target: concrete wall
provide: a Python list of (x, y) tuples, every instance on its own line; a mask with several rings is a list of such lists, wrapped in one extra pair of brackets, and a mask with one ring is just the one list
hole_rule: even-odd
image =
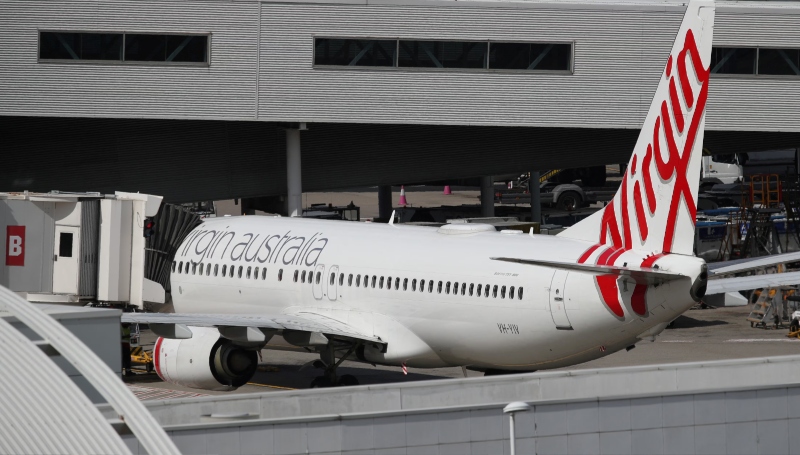
[[(624, 399), (580, 400), (535, 405), (530, 412), (518, 414), (516, 420), (517, 454), (773, 454), (800, 453), (800, 387), (779, 387), (770, 389), (672, 395)], [(195, 454), (455, 454), (492, 455), (509, 453), (509, 418), (502, 413), (502, 405), (473, 409), (379, 414), (337, 418), (323, 417), (316, 421), (274, 423), (245, 426), (185, 429), (166, 429), (182, 452)], [(126, 438), (133, 453), (143, 453), (134, 438)]]
[[(518, 453), (524, 454), (574, 453), (800, 453), (800, 356), (559, 372), (343, 388), (207, 397), (145, 404), (185, 453), (352, 454), (385, 453), (420, 454), (496, 454), (509, 452), (507, 418), (501, 410), (510, 401), (527, 401), (534, 409), (517, 417)], [(126, 439), (134, 453), (141, 452), (135, 439)]]

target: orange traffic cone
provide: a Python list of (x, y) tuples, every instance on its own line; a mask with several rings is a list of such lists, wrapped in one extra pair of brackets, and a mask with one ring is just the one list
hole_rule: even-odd
[(399, 203), (398, 205), (402, 206), (406, 206), (408, 205), (405, 194), (404, 188), (405, 187), (401, 185), (401, 189), (400, 194)]
[(446, 185), (444, 188), (443, 194), (446, 195), (451, 195), (452, 193), (449, 185)]

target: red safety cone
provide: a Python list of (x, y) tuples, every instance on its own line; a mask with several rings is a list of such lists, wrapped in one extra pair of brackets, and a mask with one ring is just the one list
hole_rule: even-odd
[(401, 189), (400, 194), (399, 203), (398, 205), (402, 206), (406, 206), (408, 205), (407, 200), (405, 195), (404, 186), (401, 185)]
[(452, 193), (449, 185), (446, 185), (444, 188), (443, 194), (446, 195), (451, 195)]

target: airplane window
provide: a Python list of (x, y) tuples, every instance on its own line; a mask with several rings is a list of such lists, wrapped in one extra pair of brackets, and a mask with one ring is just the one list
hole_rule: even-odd
[(453, 285), (453, 294), (458, 294), (458, 289), (459, 285), (458, 282), (455, 282)]
[(489, 297), (490, 285), (486, 284), (484, 288), (484, 297), (488, 298)]
[(479, 297), (481, 296), (482, 288), (482, 284), (478, 284), (477, 289), (477, 296)]
[(503, 298), (504, 299), (506, 295), (506, 286), (502, 286), (501, 289), (501, 298)]
[(467, 294), (466, 293), (466, 283), (462, 283), (461, 286), (461, 290), (460, 294), (463, 295)]
[(330, 274), (329, 285), (333, 285), (335, 282), (335, 273), (332, 273)]
[(234, 272), (235, 266), (231, 265), (229, 269), (229, 277), (233, 278), (234, 274)]
[(316, 272), (315, 282), (316, 284), (320, 284), (321, 278), (321, 272)]
[(356, 277), (355, 286), (358, 287), (360, 286), (360, 278), (361, 278), (360, 274), (358, 275), (356, 275)]
[(218, 264), (215, 264), (214, 267), (214, 275), (215, 277), (218, 276), (219, 268)]
[(246, 271), (246, 278), (249, 279), (251, 278), (252, 268), (253, 267), (249, 266), (248, 267)]
[(294, 282), (298, 282), (299, 274), (299, 270), (295, 270), (293, 276), (293, 280)]
[(385, 277), (381, 276), (379, 282), (379, 288), (383, 290), (384, 284)]
[(419, 286), (420, 292), (424, 292), (425, 284), (425, 280), (420, 280), (420, 288)]
[(243, 266), (239, 266), (238, 269), (238, 278), (241, 278), (243, 273)]
[(523, 289), (524, 288), (520, 287), (518, 289), (518, 299), (521, 300), (522, 300), (523, 296)]
[(376, 276), (372, 276), (371, 285), (372, 289), (373, 287), (374, 289), (376, 284), (377, 278)]
[(301, 275), (301, 282), (304, 283), (306, 282), (306, 271), (304, 270)]
[(262, 269), (262, 280), (264, 280), (266, 279), (267, 269), (266, 267)]
[(353, 282), (353, 274), (349, 274), (348, 279), (348, 286), (352, 286)]
[(469, 288), (469, 296), (473, 296), (474, 290), (474, 283), (470, 283)]
[(418, 280), (414, 279), (412, 281), (412, 286), (411, 290), (414, 291), (416, 291), (416, 287), (417, 281)]
[[(428, 292), (431, 293), (433, 292), (434, 281), (433, 280), (429, 280), (428, 285)], [(441, 283), (440, 281), (440, 285), (441, 287)]]
[(195, 275), (197, 271), (197, 263), (192, 262), (192, 275)]
[(449, 294), (450, 292), (451, 281), (450, 283), (449, 280), (446, 284), (445, 291), (446, 294)]
[(222, 270), (222, 275), (223, 277), (227, 275), (227, 265), (223, 265)]
[(210, 276), (211, 270), (211, 264), (207, 264), (206, 267), (206, 276)]
[(339, 282), (339, 286), (342, 286), (344, 282), (344, 274), (342, 273), (340, 273)]
[(397, 277), (395, 279), (395, 290), (399, 290), (400, 279), (401, 278)]
[(172, 265), (171, 270), (173, 272), (175, 272), (176, 268), (176, 261), (172, 261)]
[(403, 290), (406, 291), (408, 286), (408, 279), (406, 278), (404, 278), (403, 283)]
[(282, 279), (283, 269), (279, 269), (278, 276), (278, 281), (282, 281)]
[(178, 265), (178, 273), (183, 273), (183, 263), (181, 260)]
[(254, 268), (253, 279), (258, 279), (259, 273), (259, 267), (256, 267)]
[(509, 299), (513, 299), (514, 298), (515, 288), (514, 286), (511, 286), (509, 290)]
[(494, 285), (493, 290), (492, 297), (495, 298), (497, 297), (498, 286), (496, 285)]
[(199, 265), (199, 275), (203, 275), (204, 269), (204, 265), (205, 264), (201, 263)]
[(443, 284), (443, 282), (439, 280), (437, 288), (437, 292), (440, 293), (442, 292)]

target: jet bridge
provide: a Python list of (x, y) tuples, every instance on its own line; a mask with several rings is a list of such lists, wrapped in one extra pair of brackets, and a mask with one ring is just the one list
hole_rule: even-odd
[(87, 304), (93, 302), (133, 304), (141, 307), (144, 302), (164, 303), (168, 280), (168, 268), (159, 257), (175, 252), (168, 245), (179, 241), (198, 222), (195, 218), (186, 225), (187, 217), (175, 217), (172, 209), (164, 209), (163, 223), (175, 223), (177, 218), (181, 218), (177, 233), (164, 227), (164, 231), (174, 237), (146, 239), (143, 231), (144, 223), (159, 212), (161, 196), (118, 192), (112, 195), (96, 193), (54, 193), (0, 193), (0, 234), (4, 236), (0, 249), (4, 260), (0, 261), (0, 284), (32, 302)]

